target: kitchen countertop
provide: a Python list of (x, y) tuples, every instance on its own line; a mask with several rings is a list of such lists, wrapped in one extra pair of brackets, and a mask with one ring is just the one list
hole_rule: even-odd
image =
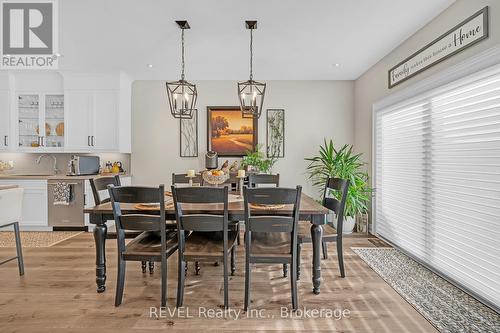
[[(86, 180), (103, 177), (113, 176), (117, 174), (108, 174), (90, 175), (74, 176), (70, 176), (63, 174), (59, 174), (53, 175), (51, 174), (23, 173), (18, 174), (14, 173), (9, 173), (1, 174), (0, 172), (0, 180), (22, 179), (29, 180), (52, 180), (56, 179), (59, 180), (69, 180), (67, 179), (76, 180)], [(129, 177), (130, 175), (126, 173), (120, 173), (119, 175), (123, 177)]]

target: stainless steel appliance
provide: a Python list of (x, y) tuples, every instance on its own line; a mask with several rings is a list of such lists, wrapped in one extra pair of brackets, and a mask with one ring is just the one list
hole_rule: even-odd
[[(48, 225), (54, 227), (83, 227), (85, 224), (83, 211), (84, 209), (84, 180), (62, 179), (48, 179)], [(63, 182), (72, 187), (71, 192), (71, 199), (67, 205), (55, 205), (56, 198), (55, 197), (54, 188), (59, 182)]]
[(99, 173), (100, 164), (100, 160), (98, 156), (83, 156), (73, 155), (70, 160), (68, 164), (68, 171), (67, 175), (75, 176), (86, 175), (94, 175)]

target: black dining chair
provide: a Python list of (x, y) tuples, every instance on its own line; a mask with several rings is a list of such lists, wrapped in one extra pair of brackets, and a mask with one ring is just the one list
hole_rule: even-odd
[[(178, 246), (177, 239), (175, 231), (166, 229), (165, 197), (164, 184), (156, 188), (150, 187), (135, 187), (131, 186), (123, 187), (116, 187), (109, 185), (108, 187), (117, 230), (118, 256), (118, 267), (117, 282), (115, 300), (115, 306), (119, 306), (122, 302), (125, 276), (126, 261), (138, 261), (161, 262), (161, 307), (166, 306), (167, 292), (167, 259), (177, 250)], [(149, 203), (159, 203), (159, 214), (148, 214), (146, 210), (135, 213), (122, 213), (120, 204), (126, 203), (130, 204)], [(141, 234), (125, 245), (124, 230), (130, 230), (141, 231)]]
[[(189, 183), (190, 178), (185, 174), (178, 174), (172, 173), (172, 186), (181, 184), (184, 185), (188, 185)], [(203, 186), (204, 181), (201, 175), (202, 174), (197, 174), (192, 179), (191, 177), (193, 186)], [(200, 267), (199, 262), (195, 262), (195, 275), (199, 275), (200, 271)], [(187, 275), (188, 270), (188, 266), (186, 263), (185, 268), (185, 272)]]
[[(290, 280), (291, 284), (292, 306), (294, 310), (298, 308), (297, 281), (297, 242), (298, 226), (301, 192), (301, 185), (294, 189), (286, 188), (244, 188), (245, 228), (245, 249), (246, 253), (245, 268), (245, 312), (248, 308), (250, 302), (251, 264), (273, 263), (291, 266)], [(265, 205), (293, 205), (292, 213), (282, 213), (276, 208), (266, 208)]]
[[(119, 174), (114, 176), (108, 176), (96, 178), (92, 178), (89, 180), (93, 195), (95, 205), (99, 205), (105, 203), (110, 202), (110, 197), (102, 198), (101, 191), (104, 191), (108, 192), (108, 185), (121, 186), (121, 182)], [(126, 230), (124, 233), (126, 238), (134, 238), (139, 236), (140, 232)], [(109, 239), (115, 239), (117, 234), (112, 231), (108, 231), (106, 238)], [(150, 274), (154, 274), (154, 262), (149, 262), (149, 270)], [(147, 262), (143, 261), (141, 264), (142, 273), (146, 273)]]
[[(248, 179), (248, 181), (249, 187), (256, 188), (254, 187), (259, 187), (263, 185), (267, 187), (273, 186), (275, 187), (279, 187), (280, 175), (278, 174), (249, 174)], [(287, 277), (288, 271), (288, 266), (287, 264), (283, 264), (283, 277)]]
[[(323, 226), (322, 248), (323, 252), (323, 258), (328, 259), (328, 251), (327, 247), (329, 242), (337, 242), (337, 253), (341, 277), (345, 277), (345, 273), (343, 257), (343, 248), (342, 239), (344, 212), (349, 186), (349, 181), (344, 179), (336, 178), (330, 178), (326, 181), (323, 197), (322, 205), (335, 213), (337, 225), (336, 229), (331, 222), (329, 222)], [(298, 254), (297, 258), (298, 262), (298, 279), (300, 276), (300, 256), (301, 248), (303, 243), (311, 243), (312, 240), (310, 232), (309, 223), (301, 223), (299, 228), (298, 247)]]
[[(172, 185), (172, 190), (177, 221), (179, 250), (178, 255), (178, 274), (177, 307), (182, 306), (183, 302), (185, 278), (184, 270), (186, 262), (209, 262), (222, 261), (224, 281), (224, 307), (228, 309), (228, 255), (231, 254), (231, 276), (235, 270), (235, 253), (236, 231), (229, 228), (228, 213), (228, 188), (192, 187), (179, 188)], [(203, 206), (217, 204), (222, 205), (220, 213), (204, 213)], [(199, 207), (200, 211), (195, 213), (185, 214), (182, 208), (183, 204), (189, 204), (192, 208)], [(222, 231), (222, 237), (219, 236)]]

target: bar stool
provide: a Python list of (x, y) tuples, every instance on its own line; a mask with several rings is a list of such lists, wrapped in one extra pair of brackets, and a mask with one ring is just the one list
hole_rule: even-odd
[(9, 186), (4, 188), (0, 187), (0, 228), (13, 226), (15, 238), (17, 255), (14, 257), (6, 259), (0, 262), (0, 265), (11, 261), (17, 259), (18, 263), (19, 274), (24, 276), (24, 267), (21, 242), (19, 228), (19, 221), (21, 220), (22, 212), (23, 189), (16, 186)]

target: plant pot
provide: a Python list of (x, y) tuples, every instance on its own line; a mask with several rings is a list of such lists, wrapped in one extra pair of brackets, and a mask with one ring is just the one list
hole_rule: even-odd
[[(352, 217), (344, 216), (343, 227), (343, 234), (351, 234), (353, 231), (355, 225), (355, 221), (354, 217)], [(337, 228), (337, 221), (333, 212), (330, 212), (327, 216), (327, 220), (332, 223), (335, 228)]]

